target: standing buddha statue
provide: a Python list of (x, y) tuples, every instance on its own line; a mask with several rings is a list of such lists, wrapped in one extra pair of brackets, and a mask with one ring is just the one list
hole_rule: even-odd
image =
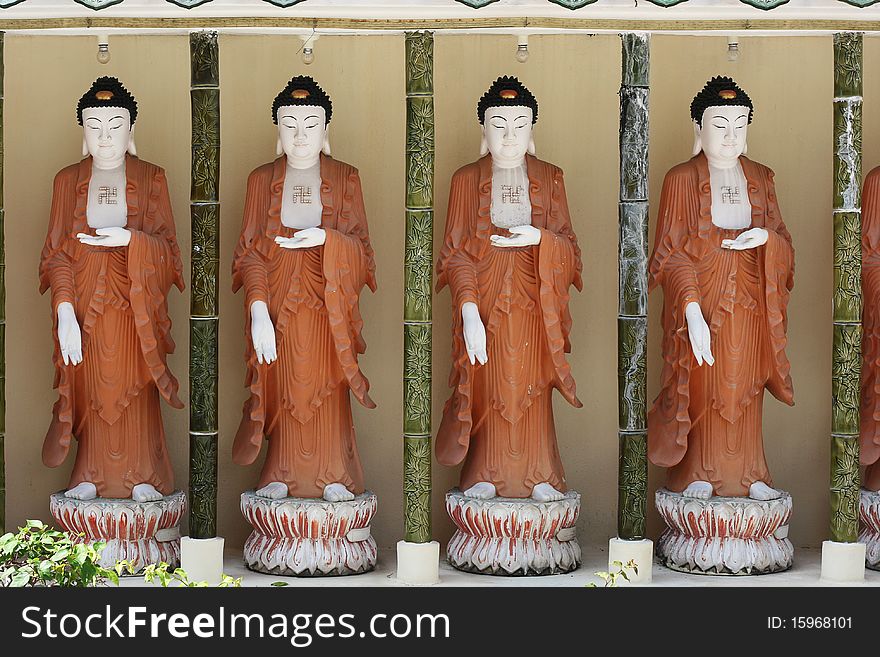
[(792, 496), (774, 487), (764, 453), (762, 424), (765, 389), (786, 404), (793, 404), (793, 389), (786, 352), (787, 305), (793, 284), (794, 254), (789, 233), (780, 214), (771, 169), (745, 157), (748, 127), (753, 117), (753, 101), (731, 78), (715, 77), (692, 99), (691, 112), (695, 133), (693, 157), (668, 171), (662, 188), (653, 253), (649, 262), (649, 289), (663, 288), (661, 390), (648, 414), (648, 457), (654, 464), (667, 468), (666, 488), (656, 491), (657, 506), (668, 527), (656, 549), (668, 567), (689, 572), (751, 574), (780, 571), (790, 567), (794, 549), (787, 538)]
[[(447, 495), (447, 508), (460, 529), (447, 551), (454, 566), (467, 570), (535, 573), (564, 572), (576, 566), (580, 556), (572, 527), (579, 511), (579, 494), (569, 492), (557, 442), (551, 395), (556, 388), (570, 404), (580, 407), (566, 353), (570, 351), (571, 315), (568, 308), (570, 286), (582, 289), (580, 252), (571, 222), (561, 168), (536, 158), (532, 129), (538, 118), (538, 104), (533, 94), (515, 77), (499, 77), (477, 104), (477, 116), (482, 127), (481, 159), (457, 170), (452, 179), (444, 241), (437, 265), (437, 290), (449, 286), (453, 303), (452, 394), (445, 406), (436, 444), (437, 460), (448, 467), (461, 464), (460, 489)], [(545, 520), (549, 535), (508, 537), (519, 547), (510, 548), (504, 537), (485, 535), (462, 518), (496, 513), (516, 515), (505, 524), (515, 528), (533, 512)], [(494, 504), (495, 497), (522, 499), (523, 505)], [(554, 532), (561, 527), (572, 528), (558, 540)], [(479, 553), (498, 555), (482, 563)], [(566, 544), (555, 552), (546, 546)]]
[(82, 96), (77, 107), (77, 120), (83, 127), (83, 152), (85, 159), (61, 170), (55, 177), (48, 232), (40, 260), (40, 291), (51, 290), (55, 345), (55, 386), (60, 393), (43, 447), (43, 462), (53, 468), (65, 461), (73, 436), (79, 443), (66, 497), (74, 499), (129, 498), (141, 502), (158, 500), (173, 491), (173, 472), (166, 448), (160, 398), (176, 408), (184, 408), (178, 396), (178, 383), (165, 362), (174, 349), (166, 298), (171, 287), (185, 288), (167, 184), (163, 169), (137, 158), (133, 136), (138, 106), (133, 96), (116, 78), (102, 77)]

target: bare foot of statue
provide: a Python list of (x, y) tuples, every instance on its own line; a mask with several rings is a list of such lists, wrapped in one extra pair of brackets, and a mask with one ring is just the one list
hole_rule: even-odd
[(270, 482), (270, 483), (254, 492), (257, 496), (275, 500), (284, 498), (288, 496), (288, 486), (282, 482)]
[(707, 500), (713, 495), (713, 488), (710, 482), (703, 481), (694, 481), (685, 488), (681, 495), (686, 498), (690, 498)]
[(565, 495), (546, 482), (535, 485), (532, 491), (531, 498), (538, 502), (548, 502), (561, 500)]
[(778, 499), (782, 496), (780, 491), (769, 486), (766, 483), (759, 481), (752, 483), (749, 489), (749, 497), (756, 500), (763, 501)]
[(339, 483), (332, 483), (324, 487), (323, 494), (323, 500), (330, 502), (336, 502), (349, 501), (354, 499), (355, 495), (351, 492), (343, 485)]
[(150, 484), (142, 483), (134, 486), (132, 490), (131, 499), (137, 502), (145, 502), (161, 500), (163, 497), (162, 493), (157, 490)]
[(90, 482), (82, 482), (65, 492), (65, 497), (84, 501), (94, 499), (97, 497), (97, 493), (96, 486)]
[(475, 499), (486, 500), (497, 496), (496, 488), (491, 482), (478, 482), (463, 492), (464, 496)]

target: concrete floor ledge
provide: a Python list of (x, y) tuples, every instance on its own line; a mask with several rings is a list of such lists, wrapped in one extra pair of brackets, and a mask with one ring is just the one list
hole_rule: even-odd
[[(819, 581), (821, 550), (816, 548), (796, 548), (793, 568), (785, 572), (758, 576), (716, 576), (684, 574), (665, 568), (655, 559), (653, 571), (653, 583), (644, 586), (662, 587), (796, 587), (841, 586)], [(562, 575), (535, 577), (506, 577), (471, 574), (458, 571), (447, 564), (444, 557), (440, 565), (440, 583), (433, 586), (478, 587), (482, 586), (499, 587), (547, 586), (554, 587), (582, 587), (592, 582), (601, 587), (603, 582), (594, 572), (607, 570), (607, 547), (588, 546), (583, 549), (583, 565), (574, 572)], [(384, 587), (407, 586), (395, 579), (396, 554), (394, 549), (380, 549), (376, 568), (371, 572), (356, 576), (299, 578), (260, 574), (249, 570), (245, 567), (240, 553), (226, 551), (224, 573), (233, 577), (243, 577), (243, 587), (267, 587), (278, 581), (285, 581), (289, 587)], [(880, 572), (868, 570), (864, 582), (847, 586), (880, 587)], [(121, 587), (138, 587), (149, 586), (140, 578), (125, 578), (119, 582)]]

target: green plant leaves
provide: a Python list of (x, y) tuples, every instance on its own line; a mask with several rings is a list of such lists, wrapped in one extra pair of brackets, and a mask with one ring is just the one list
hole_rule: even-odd
[(49, 559), (53, 562), (58, 562), (66, 559), (70, 553), (70, 549), (62, 549), (52, 555)]
[[(616, 569), (611, 572), (603, 571), (598, 571), (593, 573), (604, 581), (604, 588), (616, 587), (619, 579), (627, 581), (631, 581), (629, 576), (628, 571), (632, 571), (635, 575), (638, 575), (638, 566), (634, 559), (627, 562), (615, 561), (611, 564)], [(595, 583), (587, 583), (586, 588), (599, 588)]]
[(30, 580), (31, 575), (28, 571), (24, 570), (20, 570), (13, 575), (11, 580), (9, 586), (14, 588), (19, 587), (23, 587), (27, 585)]
[(83, 587), (99, 585), (108, 580), (118, 584), (118, 573), (100, 567), (100, 555), (105, 546), (104, 542), (86, 543), (84, 535), (74, 536), (55, 530), (38, 520), (28, 520), (17, 534), (8, 533), (0, 537), (0, 587), (47, 586)]
[[(195, 581), (191, 580), (185, 570), (179, 567), (169, 573), (170, 565), (164, 561), (149, 565), (144, 569), (144, 581), (148, 583), (157, 583), (164, 588), (175, 583), (180, 587), (195, 588), (205, 588), (211, 585), (206, 581)], [(216, 587), (221, 588), (237, 588), (241, 586), (241, 578), (233, 578), (223, 573), (220, 583)], [(275, 582), (271, 586), (283, 585), (287, 584)]]

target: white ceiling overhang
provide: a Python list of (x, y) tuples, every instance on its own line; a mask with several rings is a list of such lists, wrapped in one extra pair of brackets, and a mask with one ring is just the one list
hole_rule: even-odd
[(97, 29), (130, 32), (160, 30), (165, 32), (209, 28), (225, 31), (317, 31), (321, 33), (400, 32), (415, 29), (429, 29), (437, 31), (522, 32), (532, 33), (644, 31), (648, 32), (754, 34), (826, 33), (844, 30), (880, 32), (880, 0), (408, 0), (0, 0), (0, 29), (14, 34), (47, 29), (80, 33)]

